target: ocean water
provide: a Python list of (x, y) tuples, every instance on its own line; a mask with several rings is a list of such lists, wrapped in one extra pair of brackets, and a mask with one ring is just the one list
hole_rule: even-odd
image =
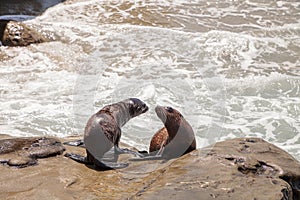
[[(30, 1), (27, 13), (17, 0), (13, 12), (0, 14), (30, 16), (23, 22), (56, 40), (48, 43), (31, 45), (27, 47), (0, 47), (0, 133), (16, 136), (29, 136), (42, 135), (64, 137), (74, 135), (82, 135), (87, 119), (105, 105), (131, 97), (138, 97), (148, 104), (150, 110), (145, 114), (131, 120), (124, 126), (121, 141), (146, 150), (153, 134), (163, 126), (154, 111), (155, 105), (169, 105), (179, 110), (192, 126), (196, 135), (198, 148), (230, 138), (243, 137), (260, 137), (284, 149), (300, 161), (300, 1), (258, 1), (254, 0), (196, 1), (189, 0), (121, 1), (78, 0), (56, 1), (37, 1)], [(1, 6), (6, 4), (1, 0)], [(35, 12), (30, 8), (37, 8)]]

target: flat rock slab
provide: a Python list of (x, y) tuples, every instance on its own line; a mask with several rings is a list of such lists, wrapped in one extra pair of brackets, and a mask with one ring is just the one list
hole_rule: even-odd
[[(278, 199), (299, 199), (300, 178), (300, 163), (287, 153), (279, 148), (263, 140), (255, 138), (241, 138), (216, 143), (215, 145), (194, 151), (180, 158), (167, 161), (128, 161), (133, 155), (120, 155), (120, 162), (129, 162), (129, 167), (120, 170), (100, 171), (93, 170), (88, 166), (78, 163), (61, 155), (40, 160), (38, 165), (19, 169), (1, 165), (0, 188), (1, 198), (6, 199), (174, 199), (231, 199), (242, 199), (249, 200), (270, 199), (274, 200)], [(85, 149), (76, 147), (66, 146), (66, 151), (85, 155)], [(63, 141), (71, 141), (77, 138), (70, 138)]]

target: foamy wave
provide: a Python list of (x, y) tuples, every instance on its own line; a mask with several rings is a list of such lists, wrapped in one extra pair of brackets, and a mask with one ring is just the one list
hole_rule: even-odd
[[(20, 48), (12, 48), (0, 47), (1, 65), (0, 76), (1, 114), (1, 130), (13, 135), (53, 135), (61, 137), (81, 133), (89, 116), (105, 105), (133, 96), (143, 99), (151, 108), (149, 112), (131, 121), (123, 127), (123, 141), (143, 149), (147, 147), (152, 135), (163, 125), (152, 109), (158, 104), (172, 106), (180, 110), (193, 127), (197, 136), (198, 148), (226, 138), (255, 136), (264, 138), (290, 151), (294, 155), (299, 156), (299, 114), (299, 42), (299, 21), (294, 16), (299, 9), (297, 3), (285, 2), (277, 4), (246, 1), (205, 2), (167, 1), (115, 1), (92, 1), (68, 1), (50, 8), (41, 16), (25, 22), (48, 33), (52, 33), (56, 41)], [(254, 5), (262, 5), (261, 16)], [(278, 15), (279, 11), (285, 15)]]

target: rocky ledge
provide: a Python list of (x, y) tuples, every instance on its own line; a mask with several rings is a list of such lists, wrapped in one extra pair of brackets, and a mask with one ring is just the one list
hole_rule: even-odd
[[(121, 155), (120, 162), (129, 162), (129, 167), (119, 170), (97, 171), (88, 166), (73, 161), (61, 155), (52, 156), (46, 159), (39, 159), (37, 164), (33, 166), (22, 168), (11, 167), (6, 164), (0, 165), (1, 170), (0, 185), (1, 198), (6, 199), (104, 199), (197, 199), (204, 200), (208, 199), (253, 200), (265, 199), (280, 200), (300, 200), (300, 163), (283, 150), (259, 138), (238, 138), (221, 142), (205, 148), (196, 150), (180, 158), (167, 161), (127, 161), (132, 155)], [(66, 146), (66, 152), (84, 154), (86, 150), (82, 148)], [(7, 152), (0, 155), (0, 160), (3, 155), (7, 156)], [(70, 141), (77, 138), (70, 138), (65, 141)], [(62, 152), (60, 147), (58, 152)]]

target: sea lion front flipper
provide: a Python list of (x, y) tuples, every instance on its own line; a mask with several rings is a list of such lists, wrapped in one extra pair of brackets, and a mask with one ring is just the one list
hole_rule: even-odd
[(158, 154), (146, 156), (138, 158), (136, 158), (128, 159), (131, 161), (139, 161), (154, 160), (160, 160), (165, 159), (162, 155), (165, 149), (165, 148), (164, 144), (162, 144), (160, 150), (156, 153)]
[(123, 149), (117, 146), (114, 146), (115, 152), (117, 154), (130, 154), (134, 155), (138, 157), (145, 157), (145, 155), (141, 153), (125, 148), (123, 148)]
[(132, 158), (128, 160), (130, 161), (140, 161), (155, 160), (161, 160), (166, 159), (160, 155), (154, 155), (152, 156), (148, 156), (136, 158)]
[(69, 158), (77, 162), (85, 164), (93, 164), (93, 163), (88, 161), (86, 157), (78, 154), (70, 153), (65, 153), (64, 156)]
[(143, 157), (151, 155), (147, 152), (149, 151), (144, 150), (140, 150), (137, 152), (141, 154), (145, 156)]
[(79, 140), (67, 142), (62, 143), (65, 145), (74, 146), (85, 148), (86, 148), (84, 144), (84, 141), (81, 139)]
[(128, 167), (130, 165), (127, 163), (122, 163), (112, 162), (108, 162), (96, 160), (94, 160), (94, 163), (97, 168), (106, 170), (115, 169), (120, 169)]

